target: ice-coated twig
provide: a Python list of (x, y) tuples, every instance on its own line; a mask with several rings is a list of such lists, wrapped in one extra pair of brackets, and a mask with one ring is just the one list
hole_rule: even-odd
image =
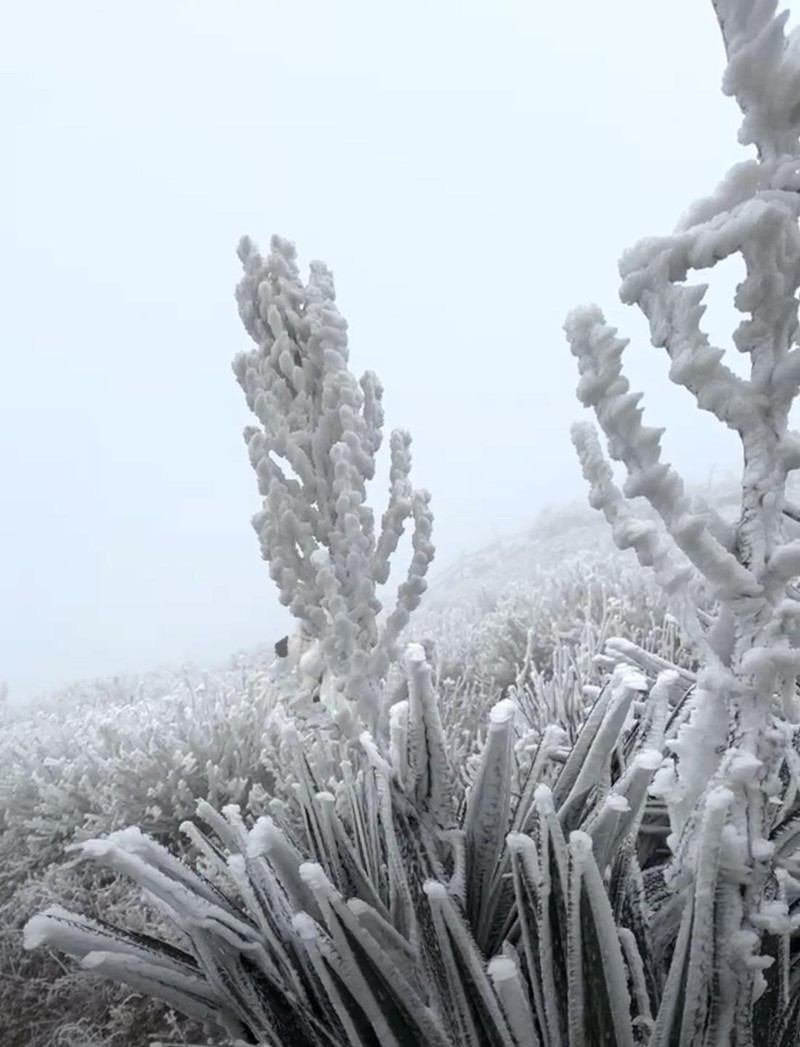
[(752, 573), (719, 543), (710, 532), (703, 517), (693, 512), (681, 480), (673, 469), (660, 461), (660, 439), (663, 431), (644, 426), (641, 422), (640, 396), (630, 393), (627, 380), (622, 375), (619, 359), (626, 343), (616, 337), (616, 330), (606, 324), (601, 312), (592, 307), (574, 311), (567, 319), (566, 329), (573, 353), (578, 357), (582, 376), (578, 396), (584, 404), (595, 408), (598, 419), (608, 439), (611, 457), (624, 463), (629, 473), (624, 493), (628, 497), (643, 496), (649, 501), (663, 521), (675, 544), (714, 588), (715, 595), (729, 598), (757, 596), (761, 589)]
[(633, 548), (642, 566), (652, 567), (666, 591), (672, 594), (685, 589), (695, 574), (689, 561), (681, 555), (654, 521), (638, 519), (632, 512), (629, 501), (614, 482), (611, 467), (605, 458), (595, 429), (590, 423), (575, 423), (571, 429), (573, 443), (577, 451), (584, 477), (590, 485), (590, 504), (595, 508), (602, 510), (612, 528), (615, 542), (620, 549)]

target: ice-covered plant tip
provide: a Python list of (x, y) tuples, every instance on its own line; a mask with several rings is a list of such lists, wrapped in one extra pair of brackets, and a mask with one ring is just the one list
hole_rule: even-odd
[[(611, 453), (629, 469), (624, 495), (616, 486), (591, 428), (574, 433), (595, 503), (606, 512), (618, 541), (658, 573), (697, 648), (698, 675), (619, 638), (609, 640), (602, 664), (609, 670), (574, 741), (558, 726), (525, 723), (535, 692), (525, 665), (478, 739), (461, 730), (443, 731), (436, 682), (420, 645), (406, 650), (407, 697), (382, 717), (386, 645), (378, 638), (374, 590), (396, 533), (392, 508), (376, 541), (362, 495), (380, 429), (377, 386), (368, 376), (359, 387), (346, 373), (342, 323), (333, 307), (329, 275), (318, 267), (303, 288), (289, 247), (277, 241), (267, 263), (245, 245), (240, 307), (259, 348), (236, 367), (264, 429), (248, 436), (267, 502), (257, 524), (274, 576), (292, 609), (320, 641), (326, 666), (368, 731), (327, 733), (287, 708), (277, 717), (271, 740), (280, 771), (268, 814), (248, 824), (238, 807), (197, 806), (202, 822), (182, 826), (197, 855), (193, 868), (134, 828), (76, 846), (81, 856), (132, 877), (176, 930), (170, 942), (133, 934), (55, 907), (27, 924), (27, 945), (59, 948), (90, 970), (155, 996), (236, 1042), (286, 1047), (795, 1047), (800, 1043), (800, 823), (796, 690), (800, 657), (800, 606), (791, 583), (800, 570), (800, 544), (783, 533), (800, 511), (785, 502), (786, 475), (800, 464), (800, 443), (788, 432), (788, 412), (800, 382), (796, 295), (800, 277), (798, 125), (800, 118), (800, 40), (787, 40), (773, 3), (731, 1), (716, 5), (728, 54), (726, 87), (745, 111), (742, 141), (757, 145), (758, 158), (734, 168), (713, 198), (696, 205), (674, 236), (643, 242), (623, 259), (624, 297), (645, 309), (656, 343), (669, 349), (673, 376), (741, 437), (746, 452), (739, 524), (693, 512), (673, 471), (659, 460), (659, 432), (644, 427), (619, 365), (623, 346), (595, 308), (573, 313), (566, 328), (581, 370), (580, 398), (595, 409)], [(753, 360), (750, 379), (736, 378), (700, 331), (702, 290), (685, 283), (687, 274), (738, 250), (748, 267), (735, 304), (750, 317), (737, 329), (736, 346)], [(427, 521), (426, 500), (410, 496), (403, 439), (395, 444), (396, 514)], [(701, 581), (717, 600), (713, 617), (696, 610), (689, 596)], [(625, 496), (648, 498), (662, 523), (636, 519)], [(427, 522), (416, 531), (426, 559)]]
[[(240, 316), (256, 347), (234, 359), (234, 371), (250, 406), (262, 425), (245, 430), (250, 457), (265, 504), (253, 522), (282, 603), (288, 606), (312, 646), (308, 656), (319, 663), (313, 674), (323, 676), (328, 703), (335, 709), (338, 697), (357, 703), (364, 722), (373, 722), (378, 712), (380, 685), (397, 653), (396, 640), (424, 591), (426, 573), (433, 556), (429, 494), (410, 485), (410, 435), (393, 430), (390, 440), (390, 497), (377, 534), (372, 510), (366, 502), (366, 484), (374, 478), (376, 454), (382, 444), (382, 388), (375, 374), (367, 371), (358, 382), (349, 369), (346, 323), (336, 308), (332, 274), (322, 263), (312, 263), (308, 283), (301, 282), (293, 245), (275, 236), (265, 260), (246, 237), (238, 248), (245, 272), (236, 292)], [(382, 608), (377, 589), (388, 581), (392, 559), (409, 518), (412, 522), (412, 558), (394, 607), (378, 628), (378, 615)]]
[[(745, 1045), (762, 1039), (784, 1017), (785, 1042), (800, 1042), (799, 966), (792, 936), (799, 926), (800, 821), (797, 806), (800, 640), (800, 594), (793, 583), (800, 572), (800, 541), (792, 524), (800, 514), (786, 499), (787, 476), (800, 465), (800, 439), (788, 426), (800, 379), (797, 290), (800, 283), (800, 37), (784, 35), (785, 18), (770, 0), (717, 0), (715, 7), (728, 56), (724, 87), (744, 113), (739, 142), (755, 147), (757, 158), (734, 166), (713, 196), (694, 205), (671, 236), (647, 239), (622, 256), (622, 301), (637, 304), (649, 321), (652, 343), (670, 354), (670, 378), (692, 394), (698, 405), (740, 436), (743, 453), (740, 517), (735, 525), (693, 512), (678, 475), (660, 459), (660, 431), (643, 426), (638, 396), (630, 392), (619, 361), (625, 346), (595, 306), (574, 311), (565, 326), (581, 375), (579, 398), (594, 410), (612, 457), (627, 470), (623, 494), (615, 485), (592, 426), (580, 424), (572, 430), (595, 506), (605, 511), (620, 546), (633, 547), (642, 563), (652, 566), (674, 597), (685, 626), (697, 643), (702, 666), (686, 719), (669, 747), (671, 755), (653, 783), (669, 810), (671, 862), (665, 877), (685, 906), (668, 982), (684, 1008), (680, 1043)], [(733, 335), (735, 350), (749, 357), (749, 377), (737, 377), (702, 331), (704, 285), (691, 283), (690, 274), (739, 253), (747, 274), (736, 290), (735, 307), (745, 316)], [(701, 578), (718, 605), (712, 621), (701, 621), (686, 596), (691, 581)], [(656, 511), (659, 527), (636, 520), (625, 497), (643, 496)]]

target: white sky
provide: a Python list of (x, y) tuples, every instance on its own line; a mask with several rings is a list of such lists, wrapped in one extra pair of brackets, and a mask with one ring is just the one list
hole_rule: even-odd
[[(284, 621), (248, 520), (260, 503), (240, 432), (250, 418), (229, 361), (247, 343), (231, 297), (238, 274), (236, 239), (246, 231), (265, 246), (273, 230), (296, 241), (303, 261), (321, 257), (335, 270), (340, 309), (350, 322), (353, 369), (375, 368), (384, 383), (388, 423), (412, 430), (416, 482), (433, 490), (439, 567), (501, 533), (521, 528), (545, 505), (586, 497), (567, 431), (582, 411), (575, 399), (576, 368), (560, 329), (568, 308), (595, 299), (634, 341), (627, 362), (633, 385), (646, 390), (647, 422), (668, 425), (667, 456), (693, 480), (736, 463), (734, 440), (665, 380), (666, 356), (649, 346), (641, 318), (618, 304), (616, 260), (638, 237), (669, 232), (691, 200), (711, 190), (730, 164), (747, 155), (735, 143), (738, 111), (718, 90), (724, 58), (711, 5), (697, 0), (406, 1), (142, 0), (135, 4), (30, 0), (7, 6), (0, 52), (0, 109), (6, 146), (0, 172), (1, 385), (0, 390), (0, 579), (0, 674), (18, 696), (72, 680), (190, 658), (205, 664), (279, 633)], [(709, 312), (711, 334), (724, 341), (735, 321), (726, 297), (738, 270), (729, 263)]]

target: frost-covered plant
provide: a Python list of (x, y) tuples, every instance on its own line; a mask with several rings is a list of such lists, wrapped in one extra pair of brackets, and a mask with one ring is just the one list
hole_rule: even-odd
[[(390, 495), (378, 530), (367, 500), (367, 482), (373, 479), (383, 429), (382, 388), (375, 374), (368, 371), (358, 381), (349, 369), (346, 324), (336, 308), (332, 274), (321, 262), (312, 263), (307, 284), (300, 279), (294, 246), (273, 236), (269, 257), (263, 258), (248, 239), (243, 239), (238, 251), (246, 272), (236, 291), (240, 317), (257, 347), (236, 357), (233, 370), (261, 427), (249, 427), (244, 433), (265, 506), (252, 520), (280, 598), (318, 647), (331, 686), (358, 704), (363, 721), (374, 722), (379, 710), (379, 687), (398, 652), (397, 639), (425, 590), (425, 576), (434, 554), (429, 494), (410, 485), (410, 434), (397, 429), (390, 436)], [(395, 605), (379, 627), (379, 588), (389, 580), (392, 557), (410, 519), (413, 553), (405, 580), (399, 586)]]
[[(687, 890), (690, 899), (681, 932), (699, 935), (684, 984), (670, 971), (671, 991), (684, 1002), (684, 1043), (751, 1045), (755, 1004), (768, 988), (769, 1006), (784, 1009), (791, 992), (788, 939), (795, 926), (787, 906), (800, 885), (794, 878), (797, 837), (794, 829), (800, 662), (800, 603), (794, 582), (800, 572), (800, 542), (787, 536), (786, 520), (799, 514), (786, 500), (787, 475), (800, 466), (800, 438), (789, 429), (789, 412), (800, 386), (800, 351), (797, 347), (800, 263), (800, 35), (783, 33), (787, 15), (776, 15), (775, 0), (715, 0), (728, 60), (723, 89), (736, 98), (744, 116), (739, 141), (756, 147), (757, 158), (734, 166), (713, 196), (694, 205), (671, 236), (646, 239), (622, 256), (622, 300), (638, 305), (649, 321), (652, 343), (668, 350), (671, 378), (741, 439), (743, 454), (740, 515), (732, 526), (713, 514), (696, 514), (675, 471), (660, 459), (660, 431), (643, 425), (638, 395), (631, 393), (619, 363), (625, 346), (595, 306), (574, 311), (565, 327), (581, 373), (579, 398), (595, 412), (612, 458), (622, 463), (628, 475), (621, 492), (590, 425), (575, 426), (574, 437), (595, 506), (605, 512), (620, 546), (634, 548), (642, 564), (653, 567), (702, 663), (688, 718), (672, 744), (672, 759), (658, 774), (655, 788), (668, 804), (674, 860), (667, 878), (675, 891)], [(733, 335), (735, 349), (749, 357), (749, 377), (743, 379), (727, 366), (700, 326), (706, 285), (689, 283), (689, 276), (735, 254), (743, 259), (747, 274), (736, 290), (735, 307), (746, 316)], [(700, 577), (717, 607), (710, 622), (700, 615), (686, 588)], [(659, 524), (637, 518), (626, 499), (644, 496), (658, 515)], [(775, 966), (768, 984), (763, 971)]]
[(131, 689), (98, 687), (79, 694), (72, 690), (57, 705), (7, 724), (0, 739), (0, 881), (8, 887), (13, 877), (22, 881), (59, 857), (64, 844), (136, 823), (161, 840), (172, 840), (180, 823), (191, 814), (199, 797), (216, 804), (237, 802), (246, 807), (252, 794), (271, 787), (275, 770), (262, 764), (263, 730), (255, 730), (252, 723), (264, 724), (275, 703), (275, 694), (264, 672), (256, 666), (251, 672), (223, 671), (201, 675), (189, 673), (155, 674), (158, 683)]
[[(458, 565), (430, 590), (409, 631), (411, 637), (428, 637), (433, 643), (443, 722), (450, 738), (460, 733), (476, 740), (488, 709), (501, 696), (514, 694), (531, 726), (540, 730), (549, 723), (559, 723), (573, 739), (585, 715), (589, 693), (605, 681), (605, 669), (601, 657), (608, 639), (621, 636), (671, 664), (693, 668), (694, 651), (683, 639), (664, 592), (631, 556), (603, 543), (592, 549), (597, 523), (589, 529), (571, 513), (562, 518), (558, 533), (542, 536), (539, 528), (518, 543), (505, 541)], [(701, 590), (695, 594), (701, 606), (707, 605)]]
[[(45, 867), (60, 860), (65, 845), (136, 824), (181, 855), (191, 843), (176, 832), (181, 821), (192, 816), (198, 798), (210, 799), (218, 807), (237, 802), (248, 820), (269, 812), (285, 821), (292, 836), (302, 832), (303, 819), (294, 798), (296, 751), (280, 727), (269, 727), (273, 696), (262, 675), (272, 650), (244, 655), (238, 669), (226, 668), (207, 673), (159, 671), (138, 679), (77, 686), (51, 698), (37, 713), (15, 717), (0, 736), (0, 815), (14, 828), (0, 826), (0, 1011), (9, 1016), (4, 1033), (14, 1047), (47, 1047), (56, 1042), (77, 1046), (83, 1040), (98, 1047), (144, 1047), (164, 1024), (164, 1012), (151, 1007), (146, 1021), (138, 1003), (122, 1004), (124, 992), (110, 984), (108, 988), (41, 950), (26, 954), (21, 947), (21, 925), (37, 911), (55, 905), (151, 934), (159, 933), (132, 887), (97, 890), (97, 877), (86, 864)], [(479, 589), (498, 579), (498, 610), (503, 609), (506, 578), (530, 578), (530, 585), (519, 585), (512, 603), (519, 620), (534, 625), (546, 645), (551, 622), (569, 623), (579, 562), (589, 583), (601, 586), (616, 610), (613, 626), (619, 635), (646, 645), (652, 639), (648, 623), (659, 614), (664, 600), (633, 561), (612, 549), (592, 549), (604, 529), (567, 514), (554, 535), (482, 553), (483, 572), (459, 570), (473, 581), (446, 576), (414, 631), (434, 637), (436, 652), (435, 678), (448, 754), (460, 789), (471, 780), (485, 740), (488, 712), (499, 696), (492, 668), (504, 664), (513, 645), (503, 636), (505, 618), (480, 602)], [(353, 757), (348, 745), (306, 720), (296, 720), (306, 756), (326, 788), (343, 762)], [(527, 704), (513, 752), (523, 772), (534, 758), (538, 737), (527, 730)], [(575, 695), (574, 680), (562, 695), (568, 673), (558, 671), (546, 682), (553, 709), (565, 706)], [(587, 546), (587, 553), (564, 560), (562, 542), (566, 547)], [(647, 840), (663, 840), (662, 824), (656, 818)], [(672, 649), (659, 643), (650, 649), (668, 659)], [(455, 679), (441, 676), (454, 665), (461, 666)], [(637, 653), (627, 649), (617, 660), (633, 660)], [(186, 758), (192, 753), (194, 769), (187, 776)], [(594, 681), (601, 684), (606, 669), (600, 668)], [(253, 730), (253, 723), (265, 724), (264, 732)], [(157, 797), (160, 811), (149, 810)], [(236, 769), (251, 767), (251, 777)], [(209, 778), (207, 765), (218, 768)]]
[[(513, 1047), (704, 1044), (732, 1043), (720, 1009), (719, 969), (707, 959), (710, 929), (741, 866), (724, 818), (732, 790), (712, 781), (697, 839), (697, 872), (678, 892), (667, 889), (669, 819), (663, 805), (649, 797), (650, 786), (686, 728), (698, 679), (624, 638), (609, 638), (602, 664), (610, 672), (573, 744), (558, 725), (533, 733), (513, 698), (495, 704), (481, 738), (449, 737), (442, 725), (432, 673), (420, 646), (412, 645), (407, 658), (408, 699), (393, 706), (388, 739), (361, 734), (359, 748), (276, 709), (272, 728), (282, 772), (266, 814), (255, 820), (233, 804), (220, 813), (203, 801), (197, 811), (211, 833), (188, 821), (182, 828), (197, 857), (190, 866), (136, 828), (74, 845), (79, 856), (132, 879), (179, 937), (129, 931), (54, 905), (27, 923), (27, 946), (49, 946), (75, 957), (86, 971), (122, 982), (241, 1042), (295, 1047), (426, 1043), (460, 1047), (489, 1043)], [(793, 1047), (800, 996), (790, 936), (800, 917), (790, 863), (779, 878), (783, 894), (761, 913), (780, 956), (751, 1041), (754, 1047)], [(780, 796), (790, 814), (780, 847), (793, 854), (800, 811), (792, 778), (786, 775)]]
[(189, 1042), (203, 1042), (204, 1030), (173, 1014), (160, 1000), (136, 995), (118, 983), (90, 978), (73, 964), (65, 964), (62, 958), (43, 950), (27, 952), (22, 949), (22, 927), (33, 914), (55, 904), (123, 925), (131, 930), (170, 937), (170, 928), (150, 909), (142, 905), (139, 891), (130, 881), (84, 862), (81, 866), (53, 865), (43, 876), (34, 877), (8, 897), (0, 883), (0, 1037), (3, 1047), (142, 1047), (158, 1039), (188, 1037)]
[[(190, 822), (182, 828), (198, 854), (193, 868), (134, 828), (76, 846), (80, 857), (132, 878), (178, 931), (178, 940), (135, 934), (54, 906), (32, 919), (25, 930), (28, 947), (49, 945), (78, 959), (85, 970), (119, 980), (223, 1031), (234, 1041), (283, 1047), (429, 1044), (451, 1047), (498, 1044), (508, 1047), (591, 1047), (737, 1043), (720, 1007), (720, 971), (706, 960), (710, 928), (718, 917), (737, 858), (724, 820), (733, 798), (730, 788), (712, 782), (699, 829), (697, 873), (680, 895), (666, 889), (664, 871), (670, 861), (664, 812), (648, 798), (651, 782), (686, 725), (696, 680), (688, 670), (663, 669), (660, 658), (618, 639), (607, 657), (639, 662), (641, 670), (617, 664), (572, 746), (558, 727), (549, 727), (524, 758), (525, 725), (513, 700), (505, 698), (493, 707), (480, 751), (464, 778), (449, 757), (429, 668), (419, 645), (407, 651), (408, 699), (394, 707), (386, 743), (364, 733), (349, 759), (331, 758), (288, 718), (282, 728), (288, 794), (272, 803), (270, 814), (248, 824), (235, 804), (219, 813), (203, 802), (197, 808), (209, 831)], [(773, 994), (749, 1042), (756, 1047), (790, 1047), (796, 1043), (799, 992), (788, 941), (778, 966), (786, 993)], [(789, 891), (763, 914), (771, 934), (787, 936), (782, 920), (797, 923), (798, 898)]]
[(179, 842), (178, 828), (202, 796), (217, 805), (235, 802), (259, 814), (266, 788), (272, 791), (276, 772), (269, 762), (269, 739), (252, 725), (266, 723), (276, 699), (257, 652), (244, 667), (201, 674), (191, 670), (155, 672), (140, 680), (114, 680), (74, 686), (24, 716), (22, 710), (8, 720), (0, 733), (0, 1010), (3, 1047), (85, 1047), (127, 1047), (164, 1033), (167, 1008), (144, 1001), (128, 1001), (118, 987), (93, 984), (45, 953), (25, 954), (22, 948), (22, 924), (39, 909), (55, 903), (121, 921), (131, 928), (153, 927), (152, 915), (143, 914), (138, 894), (125, 882), (98, 889), (99, 876), (86, 866), (60, 866), (65, 845), (137, 823), (165, 844)]
[[(50, 945), (79, 959), (83, 967), (165, 1000), (187, 1015), (220, 1025), (232, 1039), (281, 1047), (424, 1044), (457, 1047), (492, 1043), (509, 1047), (636, 1044), (659, 1028), (655, 1015), (669, 985), (651, 959), (671, 949), (674, 919), (651, 925), (649, 899), (659, 897), (658, 877), (640, 868), (636, 836), (647, 806), (647, 786), (660, 763), (671, 710), (685, 689), (675, 672), (661, 673), (655, 683), (633, 669), (618, 667), (597, 700), (573, 750), (564, 750), (562, 731), (549, 729), (526, 764), (513, 759), (520, 726), (514, 702), (506, 698), (492, 709), (483, 748), (465, 788), (449, 760), (430, 672), (421, 648), (412, 644), (407, 659), (409, 698), (393, 709), (390, 737), (385, 745), (365, 733), (351, 759), (321, 769), (291, 722), (285, 724), (287, 771), (295, 781), (293, 802), (275, 802), (272, 813), (248, 827), (235, 805), (219, 814), (203, 802), (197, 810), (211, 834), (188, 822), (183, 828), (204, 862), (200, 873), (133, 828), (77, 846), (81, 856), (132, 877), (184, 936), (179, 948), (53, 907), (28, 923), (28, 946)], [(660, 1020), (670, 1037), (676, 1020), (674, 1008)]]

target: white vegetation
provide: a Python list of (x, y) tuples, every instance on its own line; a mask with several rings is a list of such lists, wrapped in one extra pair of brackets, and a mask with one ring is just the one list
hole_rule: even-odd
[[(183, 855), (194, 846), (177, 828), (194, 814), (197, 797), (208, 797), (216, 809), (238, 802), (249, 826), (274, 813), (273, 796), (295, 818), (296, 802), (290, 743), (269, 722), (280, 689), (273, 689), (265, 669), (269, 649), (239, 667), (199, 677), (160, 673), (136, 686), (73, 689), (33, 718), (7, 723), (0, 737), (0, 803), (10, 821), (0, 834), (0, 895), (8, 900), (0, 912), (0, 1010), (14, 1020), (4, 1031), (3, 1047), (45, 1047), (52, 1043), (98, 1047), (132, 1047), (166, 1035), (167, 1013), (126, 994), (62, 968), (41, 949), (22, 954), (17, 929), (29, 915), (53, 905), (72, 911), (98, 914), (113, 923), (179, 944), (178, 935), (126, 882), (85, 864), (59, 862), (65, 844), (109, 833), (136, 822)], [(559, 696), (563, 677), (565, 701), (556, 705), (564, 729), (548, 729), (548, 745), (559, 760), (587, 701), (572, 705), (571, 696), (603, 682), (606, 668), (582, 662), (580, 681), (572, 676), (576, 653), (600, 651), (607, 636), (629, 635), (665, 658), (672, 658), (674, 633), (659, 592), (627, 559), (607, 550), (579, 552), (566, 562), (546, 531), (529, 539), (544, 562), (553, 561), (518, 585), (507, 618), (502, 605), (487, 620), (462, 585), (453, 590), (453, 606), (447, 622), (427, 621), (443, 665), (453, 666), (459, 677), (444, 681), (439, 668), (433, 681), (460, 797), (480, 758), (484, 716), (506, 681), (506, 667), (515, 656), (524, 657), (526, 630), (519, 649), (517, 629), (525, 625), (531, 634), (536, 664), (519, 664), (521, 725), (515, 725), (515, 774), (526, 775), (536, 751), (539, 728), (528, 724), (528, 715), (540, 717), (539, 707)], [(337, 749), (326, 739), (324, 722), (295, 717), (293, 722), (309, 740), (309, 756), (323, 777), (324, 791), (337, 791)], [(581, 516), (562, 516), (558, 536), (573, 534), (574, 543), (592, 545), (592, 533)], [(513, 558), (506, 547), (497, 551), (500, 562), (520, 579), (530, 567), (519, 548)], [(408, 722), (403, 703), (394, 706), (394, 715)], [(260, 829), (267, 841), (277, 838), (261, 821)], [(148, 810), (155, 796), (160, 798), (159, 810)], [(395, 733), (395, 752), (406, 752)], [(546, 668), (560, 666), (555, 680)], [(495, 562), (489, 550), (480, 559)]]
[[(623, 301), (637, 304), (648, 318), (653, 345), (666, 348), (671, 360), (670, 377), (693, 395), (698, 405), (740, 436), (743, 452), (741, 511), (735, 526), (693, 511), (679, 476), (660, 459), (660, 432), (641, 423), (640, 397), (630, 392), (619, 363), (625, 346), (595, 306), (574, 311), (565, 328), (581, 374), (578, 397), (595, 411), (612, 456), (627, 469), (624, 493), (617, 488), (592, 428), (579, 424), (572, 432), (596, 506), (606, 513), (620, 547), (634, 547), (640, 562), (655, 569), (702, 664), (688, 719), (671, 746), (672, 757), (659, 772), (653, 791), (668, 801), (674, 862), (667, 875), (679, 882), (706, 869), (710, 848), (721, 847), (734, 871), (716, 879), (716, 904), (703, 912), (711, 942), (690, 970), (693, 996), (685, 1001), (686, 1017), (701, 1031), (711, 1011), (722, 1039), (745, 1037), (754, 1001), (767, 987), (762, 971), (773, 959), (756, 957), (765, 904), (773, 912), (777, 855), (771, 838), (790, 813), (795, 795), (785, 796), (785, 775), (794, 772), (800, 665), (800, 603), (792, 582), (800, 571), (799, 543), (786, 537), (787, 475), (800, 465), (800, 440), (787, 423), (800, 383), (800, 349), (796, 348), (800, 251), (800, 37), (784, 38), (785, 15), (775, 17), (775, 3), (720, 0), (715, 4), (729, 60), (723, 88), (736, 99), (744, 115), (739, 141), (756, 146), (757, 158), (734, 167), (713, 196), (693, 206), (672, 236), (646, 239), (624, 255), (621, 264)], [(707, 269), (738, 252), (747, 270), (733, 303), (746, 316), (733, 335), (735, 350), (750, 357), (750, 378), (739, 378), (723, 361), (724, 351), (711, 346), (701, 326), (706, 285), (688, 283), (690, 272)], [(699, 615), (687, 588), (699, 575), (717, 607), (709, 621)], [(632, 496), (644, 497), (658, 514), (658, 523), (638, 521), (626, 502)], [(712, 970), (717, 983), (702, 987)]]
[[(273, 236), (270, 254), (265, 260), (245, 237), (238, 250), (246, 272), (236, 291), (240, 315), (257, 348), (236, 357), (233, 370), (262, 428), (250, 427), (244, 433), (265, 505), (253, 522), (281, 600), (300, 623), (322, 665), (329, 705), (336, 707), (337, 690), (350, 702), (357, 702), (362, 720), (374, 724), (380, 708), (379, 688), (398, 652), (397, 639), (425, 590), (425, 576), (434, 554), (428, 493), (410, 486), (410, 435), (398, 430), (390, 435), (390, 496), (378, 530), (366, 497), (367, 484), (375, 475), (375, 458), (383, 440), (382, 388), (375, 374), (367, 371), (358, 382), (349, 370), (346, 324), (336, 308), (332, 274), (321, 262), (311, 263), (309, 282), (302, 283), (291, 243)], [(410, 519), (413, 556), (391, 613), (379, 624), (382, 607), (377, 590), (389, 580), (392, 557)]]
[[(577, 425), (574, 435), (594, 504), (610, 521), (615, 541), (652, 570), (659, 593), (633, 622), (607, 572), (576, 579), (572, 563), (533, 609), (518, 592), (494, 593), (469, 638), (493, 650), (487, 658), (439, 637), (408, 645), (401, 666), (397, 637), (419, 601), (431, 556), (429, 499), (409, 487), (408, 437), (392, 437), (392, 494), (378, 534), (365, 500), (382, 426), (378, 380), (352, 377), (329, 272), (317, 264), (302, 285), (290, 245), (276, 239), (266, 262), (245, 241), (239, 311), (258, 348), (236, 360), (236, 373), (264, 430), (248, 430), (248, 446), (266, 502), (255, 523), (282, 599), (317, 646), (254, 713), (243, 734), (260, 752), (242, 767), (250, 775), (240, 797), (204, 799), (180, 826), (188, 861), (138, 827), (95, 823), (94, 839), (75, 832), (69, 848), (80, 868), (99, 867), (131, 879), (163, 924), (125, 930), (54, 903), (26, 922), (25, 945), (65, 952), (85, 969), (160, 1000), (231, 1043), (286, 1047), (483, 1047), (796, 1047), (800, 1042), (800, 706), (799, 544), (786, 529), (800, 514), (786, 499), (787, 476), (800, 465), (800, 442), (787, 423), (800, 381), (797, 316), (800, 275), (800, 37), (788, 38), (771, 0), (719, 0), (715, 5), (728, 55), (725, 87), (745, 113), (740, 140), (756, 146), (757, 158), (735, 167), (712, 197), (695, 205), (672, 236), (645, 240), (622, 258), (623, 296), (647, 314), (654, 343), (670, 352), (672, 378), (743, 440), (740, 514), (733, 522), (692, 502), (675, 472), (660, 460), (660, 431), (647, 427), (619, 364), (624, 345), (594, 306), (571, 313), (565, 328), (581, 374), (579, 398), (592, 409), (627, 480), (620, 491), (593, 428)], [(750, 378), (737, 378), (700, 329), (704, 288), (687, 284), (688, 274), (739, 251), (748, 270), (734, 303), (747, 316), (734, 334), (735, 348), (751, 356)], [(408, 518), (415, 550), (409, 577), (381, 628), (377, 591)], [(286, 700), (292, 688), (320, 672), (347, 705), (342, 713)], [(558, 589), (582, 597), (581, 613), (542, 628), (542, 614)], [(507, 635), (517, 632), (503, 654), (492, 640)]]

